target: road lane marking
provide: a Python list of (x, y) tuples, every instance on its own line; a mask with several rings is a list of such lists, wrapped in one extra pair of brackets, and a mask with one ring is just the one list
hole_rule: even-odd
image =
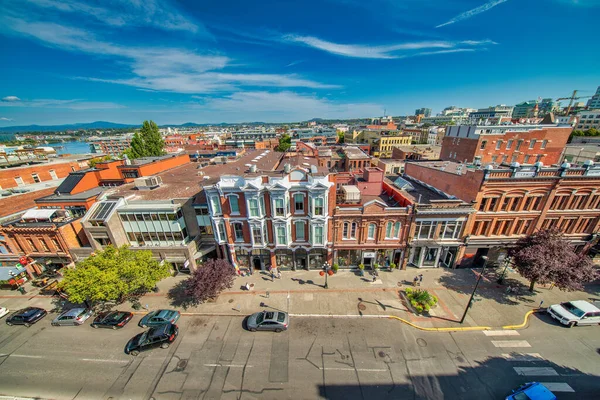
[(386, 369), (373, 369), (357, 368), (353, 368), (333, 367), (328, 367), (322, 368), (324, 367), (319, 367), (319, 370), (332, 371), (348, 371), (369, 372), (387, 372), (390, 370)]
[(504, 347), (508, 348), (513, 347), (511, 348), (524, 347), (531, 347), (531, 345), (526, 341), (505, 340), (507, 341), (492, 341), (492, 344), (496, 347)]
[(32, 358), (39, 359), (44, 358), (43, 356), (31, 355), (12, 354), (9, 355), (12, 357), (17, 357), (28, 358)]
[(221, 367), (240, 368), (245, 368), (254, 367), (250, 365), (231, 364), (204, 364), (204, 366), (211, 367)]
[(517, 362), (524, 361), (538, 361), (542, 360), (542, 356), (538, 353), (503, 353), (502, 356), (503, 357), (508, 361), (513, 361)]
[(482, 331), (485, 336), (519, 336), (520, 334), (518, 331), (514, 330), (491, 330), (489, 331)]
[(554, 392), (575, 392), (575, 390), (566, 383), (562, 382), (539, 382), (542, 384), (551, 391)]
[(80, 360), (82, 361), (99, 362), (122, 363), (127, 363), (130, 361), (126, 360), (107, 359), (92, 359), (84, 358)]
[(512, 367), (518, 375), (525, 376), (557, 376), (559, 375), (557, 371), (550, 367)]

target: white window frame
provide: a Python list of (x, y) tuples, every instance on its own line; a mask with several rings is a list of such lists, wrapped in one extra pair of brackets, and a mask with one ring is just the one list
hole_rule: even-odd
[(377, 229), (377, 228), (376, 224), (372, 223), (370, 223), (368, 227), (367, 239), (374, 240)]
[[(304, 193), (299, 193), (299, 192), (293, 194), (294, 206), (294, 213), (297, 214), (304, 214), (305, 212), (304, 205), (304, 201), (305, 197)], [(301, 209), (296, 208), (297, 204), (298, 204), (302, 205)], [(302, 200), (298, 203), (297, 198), (298, 197)]]
[[(264, 230), (262, 226), (262, 225), (257, 224), (253, 224), (252, 226), (251, 224), (251, 234), (253, 245), (264, 245), (265, 243)], [(259, 230), (259, 237), (260, 241), (257, 242), (256, 239), (255, 234), (255, 230)]]
[[(313, 215), (318, 216), (325, 216), (325, 201), (324, 196), (318, 196), (313, 199)], [(317, 201), (322, 201), (322, 207), (321, 205), (322, 211), (321, 213), (317, 213)]]
[(391, 234), (393, 234), (392, 238), (398, 238), (401, 228), (401, 222), (398, 221), (393, 224), (393, 229), (392, 227), (393, 233)]
[(223, 221), (220, 221), (215, 223), (215, 232), (216, 238), (219, 243), (226, 242), (226, 234), (225, 227)]
[(212, 195), (209, 202), (211, 210), (213, 215), (218, 215), (222, 214), (220, 200), (219, 196), (216, 196)]
[[(288, 231), (287, 233), (286, 225), (275, 225), (275, 234), (276, 244), (279, 245), (286, 245), (288, 244), (287, 239)], [(284, 233), (284, 239), (283, 241), (279, 240), (281, 239), (280, 234), (280, 229), (282, 229)]]
[[(240, 215), (239, 198), (240, 197), (236, 194), (229, 194), (227, 196), (231, 212), (231, 215)], [(235, 199), (235, 203), (237, 210), (234, 210), (232, 199), (233, 198)]]
[[(249, 198), (247, 202), (248, 204), (248, 215), (250, 218), (254, 218), (262, 216), (261, 215), (260, 202), (258, 198), (252, 197), (250, 198)], [(252, 206), (252, 202), (256, 202), (256, 207), (254, 208)], [(257, 210), (256, 211), (256, 215), (252, 215), (254, 214), (252, 213), (253, 209)]]
[[(297, 221), (293, 224), (295, 225), (296, 239), (297, 242), (305, 242), (306, 240), (306, 225), (305, 221)], [(298, 227), (301, 226), (302, 234), (302, 235), (300, 238), (298, 232)]]
[[(273, 201), (273, 215), (276, 217), (285, 217), (286, 215), (286, 208), (285, 199), (283, 198), (274, 198)], [(280, 213), (278, 212), (278, 209), (279, 208), (283, 211)], [(282, 206), (278, 207), (278, 203)]]
[[(312, 237), (313, 239), (312, 241), (313, 245), (324, 245), (325, 235), (325, 230), (324, 226), (319, 224), (320, 225), (317, 225), (313, 226), (313, 233)], [(319, 235), (317, 233), (317, 229), (321, 229), (321, 234)], [(318, 240), (319, 236), (321, 240)]]
[[(243, 223), (238, 221), (234, 221), (236, 222), (231, 222), (231, 226), (233, 231), (234, 241), (238, 242), (242, 242), (244, 241), (243, 228)], [(238, 233), (236, 230), (236, 226), (240, 226), (239, 227), (241, 233), (241, 237), (238, 237)]]
[(52, 169), (48, 171), (50, 175), (52, 180), (57, 180), (58, 178), (57, 174), (56, 174), (55, 170)]

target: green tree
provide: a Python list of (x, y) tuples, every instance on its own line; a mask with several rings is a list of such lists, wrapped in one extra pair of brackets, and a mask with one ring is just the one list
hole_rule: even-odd
[(170, 265), (164, 262), (160, 262), (153, 258), (151, 250), (133, 251), (126, 246), (118, 248), (109, 245), (103, 250), (98, 252), (77, 264), (75, 269), (69, 269), (64, 273), (64, 278), (59, 284), (59, 288), (69, 296), (69, 302), (80, 303), (87, 301), (94, 302), (122, 302), (130, 298), (153, 289), (158, 281), (169, 276), (170, 272)]
[(288, 134), (284, 134), (280, 137), (279, 141), (279, 145), (276, 147), (276, 151), (283, 152), (288, 151), (291, 146), (291, 138)]
[(345, 136), (344, 132), (338, 131), (337, 133), (339, 141), (338, 139), (338, 143), (340, 144), (343, 144), (345, 141)]
[(113, 156), (107, 155), (103, 157), (98, 157), (94, 158), (89, 161), (89, 166), (90, 168), (94, 168), (97, 164), (102, 162), (109, 161), (113, 158), (111, 157)]
[(164, 141), (160, 133), (157, 125), (152, 121), (144, 121), (142, 127), (139, 132), (136, 132), (133, 137), (131, 143), (131, 147), (124, 153), (131, 159), (154, 156), (160, 156), (165, 154), (164, 147)]

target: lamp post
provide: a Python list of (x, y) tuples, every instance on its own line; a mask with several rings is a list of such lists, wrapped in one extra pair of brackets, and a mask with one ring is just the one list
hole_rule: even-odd
[(484, 260), (483, 268), (481, 274), (479, 275), (472, 293), (470, 297), (469, 301), (466, 306), (462, 317), (460, 321), (461, 325), (463, 323), (466, 317), (468, 310), (470, 307), (474, 296), (480, 282), (485, 271), (487, 265), (488, 257), (483, 255), (482, 259)]
[(324, 275), (325, 276), (325, 280), (324, 289), (328, 289), (328, 275), (332, 274), (333, 272), (330, 265), (329, 266), (328, 262), (325, 262), (323, 266), (323, 271), (320, 272), (321, 277), (322, 276)]
[(18, 278), (18, 275), (16, 274), (11, 270), (10, 272), (9, 270), (9, 275), (14, 279), (17, 286), (17, 290), (23, 294), (25, 294), (25, 292), (24, 288), (20, 286)]
[(504, 282), (506, 272), (510, 263), (510, 261), (508, 257), (505, 260), (505, 267), (501, 275), (497, 281), (498, 284), (503, 284)]

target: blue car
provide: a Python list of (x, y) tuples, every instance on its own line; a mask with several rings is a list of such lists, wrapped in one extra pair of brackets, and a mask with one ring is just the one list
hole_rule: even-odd
[(506, 400), (557, 400), (556, 396), (548, 389), (545, 386), (538, 382), (531, 382), (523, 385), (517, 389), (513, 390), (513, 394), (507, 397), (506, 396)]
[(139, 325), (140, 327), (145, 328), (151, 326), (156, 326), (170, 323), (175, 324), (180, 317), (180, 313), (178, 311), (165, 309), (153, 311), (147, 314), (140, 320)]

